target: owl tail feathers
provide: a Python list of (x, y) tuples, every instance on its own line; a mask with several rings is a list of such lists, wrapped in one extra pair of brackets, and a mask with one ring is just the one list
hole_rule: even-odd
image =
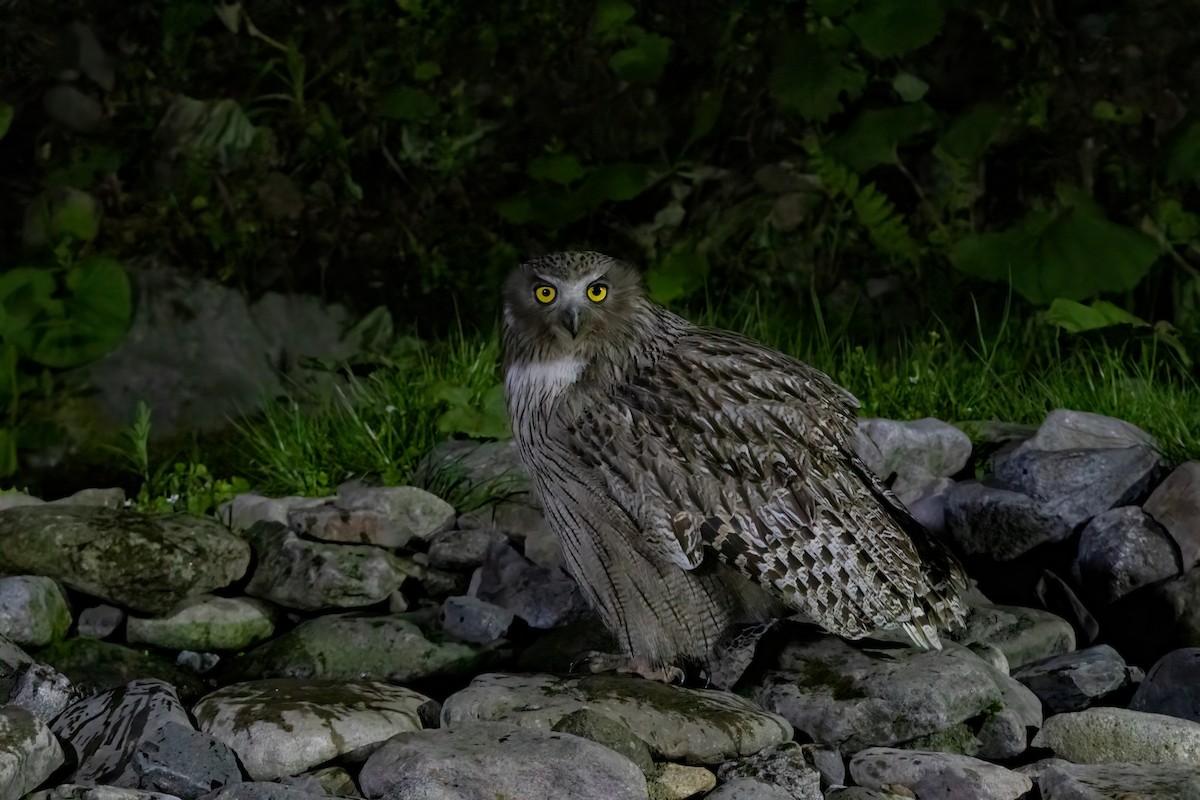
[(942, 645), (936, 628), (928, 624), (920, 624), (912, 622), (902, 623), (902, 629), (913, 643), (926, 650), (942, 650)]

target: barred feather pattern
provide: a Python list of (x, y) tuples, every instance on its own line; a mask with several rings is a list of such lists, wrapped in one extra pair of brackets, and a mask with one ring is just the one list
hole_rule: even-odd
[[(852, 450), (857, 400), (819, 370), (737, 334), (695, 326), (648, 300), (632, 268), (595, 252), (546, 256), (517, 268), (505, 286), (505, 385), (515, 439), (550, 524), (561, 540), (567, 566), (628, 656), (664, 665), (687, 659), (711, 665), (736, 628), (796, 613), (843, 637), (860, 638), (877, 629), (901, 628), (917, 646), (939, 648), (938, 630), (958, 625), (966, 612), (960, 594), (967, 580), (956, 560), (916, 521)], [(536, 286), (553, 285), (557, 298), (545, 308), (533, 298)], [(587, 288), (600, 283), (608, 289), (603, 302), (587, 301)]]

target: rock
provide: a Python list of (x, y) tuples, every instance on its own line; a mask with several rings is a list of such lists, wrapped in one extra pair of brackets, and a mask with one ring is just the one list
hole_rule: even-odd
[(563, 678), (546, 675), (512, 675), (494, 673), (477, 676), (468, 687), (448, 697), (443, 706), (442, 725), (450, 728), (480, 721), (501, 721), (538, 729), (552, 728), (566, 715), (586, 707), (622, 722), (647, 743), (658, 757), (698, 764), (716, 764), (737, 756), (752, 754), (768, 746), (790, 740), (793, 730), (782, 718), (766, 712), (744, 698), (726, 692), (678, 687), (641, 679), (609, 675)]
[(1157, 487), (1144, 504), (1143, 509), (1162, 526), (1178, 545), (1184, 570), (1200, 564), (1200, 461), (1189, 461), (1180, 465)]
[(291, 509), (288, 513), (288, 529), (308, 538), (328, 542), (370, 545), (391, 549), (406, 545), (410, 537), (386, 515), (374, 509), (344, 509), (329, 504), (315, 507)]
[(418, 472), (417, 481), (423, 485), (438, 485), (442, 486), (465, 485), (481, 493), (496, 497), (503, 497), (530, 492), (531, 485), (513, 440), (489, 442), (448, 439), (436, 445), (424, 460)]
[[(784, 790), (786, 796), (798, 800), (822, 800), (821, 774), (810, 761), (812, 751), (790, 742), (785, 744), (766, 748), (758, 753), (721, 764), (717, 774), (723, 782), (747, 778)], [(845, 777), (844, 767), (839, 756), (838, 765), (842, 772), (842, 781)]]
[(952, 635), (959, 643), (967, 646), (982, 645), (996, 646), (1004, 655), (1011, 670), (1056, 655), (1073, 651), (1076, 645), (1074, 629), (1067, 621), (1041, 609), (979, 603), (971, 607), (963, 628)]
[(685, 766), (667, 761), (657, 767), (648, 787), (650, 796), (656, 800), (684, 800), (711, 791), (716, 785), (716, 776), (710, 771), (702, 767)]
[(71, 782), (85, 784), (110, 784), (126, 788), (139, 788), (139, 776), (133, 765), (133, 755), (146, 743), (158, 740), (167, 724), (178, 724), (188, 729), (192, 727), (186, 710), (181, 703), (174, 687), (160, 680), (145, 679), (83, 699), (69, 706), (52, 724), (53, 731), (75, 755), (76, 767), (70, 778)]
[(155, 614), (168, 612), (181, 600), (225, 586), (243, 576), (249, 564), (250, 551), (246, 543), (213, 521), (180, 514), (151, 517), (123, 510), (47, 505), (0, 511), (0, 570), (55, 578), (77, 590), (135, 610)]
[(248, 678), (274, 677), (353, 680), (359, 678), (404, 683), (432, 676), (462, 674), (474, 668), (479, 660), (476, 650), (470, 646), (451, 642), (435, 643), (426, 639), (417, 626), (400, 615), (367, 616), (325, 615), (300, 624), (293, 630), (255, 648), (237, 661), (233, 672)]
[[(49, 665), (33, 662), (13, 666), (4, 658), (0, 658), (0, 674), (13, 679), (7, 693), (7, 703), (13, 707), (24, 709), (48, 724), (60, 715), (66, 707), (77, 700), (79, 694), (69, 679)], [(3, 684), (7, 681), (0, 680), (0, 701), (4, 698)]]
[(965, 480), (949, 488), (945, 494), (944, 520), (946, 529), (966, 554), (984, 556), (997, 561), (1011, 560), (1040, 545), (1060, 540), (1070, 534), (1070, 529), (1060, 524), (1032, 498), (1022, 493)]
[(207, 673), (216, 667), (221, 659), (219, 655), (214, 653), (201, 653), (189, 650), (182, 650), (177, 654), (175, 663), (180, 666), (200, 675)]
[(937, 479), (953, 476), (962, 470), (970, 457), (972, 447), (970, 438), (958, 428), (934, 418), (926, 418), (908, 422), (876, 418), (862, 418), (859, 422), (855, 445), (860, 456), (874, 473), (886, 479), (895, 473), (892, 490), (903, 503), (908, 504), (927, 494)]
[[(444, 570), (417, 564), (415, 574), (426, 597), (432, 600), (443, 600), (450, 596), (467, 594), (472, 577), (462, 572)], [(418, 554), (414, 559), (418, 558), (422, 554)]]
[(307, 772), (303, 776), (281, 778), (281, 782), (307, 789), (311, 787), (334, 797), (356, 797), (360, 796), (356, 785), (353, 776), (344, 769), (339, 767), (328, 767)]
[(1150, 670), (1135, 692), (1129, 705), (1132, 710), (1172, 716), (1200, 723), (1200, 648), (1185, 648), (1173, 651), (1162, 657)]
[(1178, 762), (1200, 767), (1200, 723), (1169, 716), (1117, 708), (1096, 707), (1080, 711), (1055, 715), (1046, 719), (1041, 730), (1034, 738), (1033, 746), (1049, 748), (1057, 755), (1075, 763), (1097, 763), (1142, 762), (1152, 764)]
[(1182, 570), (1178, 547), (1149, 514), (1135, 506), (1126, 506), (1105, 511), (1093, 518), (1082, 531), (1073, 572), (1077, 583), (1087, 595), (1109, 604), (1139, 587), (1180, 574)]
[(199, 800), (330, 800), (329, 796), (322, 792), (315, 792), (274, 782), (266, 782), (250, 781), (231, 785), (205, 795)]
[(444, 531), (431, 536), (428, 552), (429, 564), (434, 568), (459, 571), (471, 571), (485, 563), (490, 548), (508, 543), (507, 537), (497, 529), (490, 527), (482, 527), (473, 529)]
[(1028, 777), (996, 765), (966, 756), (936, 752), (924, 752), (877, 747), (860, 751), (850, 761), (850, 772), (855, 782), (862, 786), (878, 789), (896, 785), (908, 788), (918, 797), (961, 798), (975, 800), (1015, 800), (1033, 789), (1033, 783)]
[(105, 604), (85, 608), (79, 615), (77, 627), (78, 635), (85, 638), (106, 639), (118, 630), (125, 621), (125, 613), (117, 607)]
[(531, 495), (523, 494), (510, 497), (460, 517), (458, 524), (460, 528), (466, 529), (484, 527), (492, 527), (504, 533), (510, 539), (521, 543), (524, 556), (538, 566), (555, 567), (562, 564), (561, 544), (539, 506)]
[(22, 800), (182, 800), (176, 796), (155, 792), (111, 786), (99, 786), (72, 784), (63, 784), (50, 789), (26, 795)]
[(218, 787), (242, 782), (242, 773), (234, 752), (227, 746), (209, 734), (196, 730), (190, 726), (171, 722), (162, 727), (154, 739), (141, 741), (132, 758), (132, 767), (138, 778), (138, 787), (184, 798), (200, 797)]
[[(108, 122), (108, 115), (100, 102), (73, 85), (65, 84), (57, 84), (48, 88), (43, 96), (43, 108), (48, 116), (70, 129), (82, 133), (92, 133), (101, 129)], [(27, 242), (33, 244), (36, 240)]]
[(259, 523), (247, 533), (256, 554), (257, 565), (246, 589), (246, 593), (293, 609), (316, 610), (331, 608), (352, 608), (372, 605), (384, 600), (400, 586), (412, 568), (407, 562), (382, 549), (367, 545), (330, 544), (306, 540), (274, 523)]
[(50, 578), (23, 575), (0, 578), (0, 634), (21, 645), (37, 647), (43, 646), (65, 635), (72, 622), (66, 597), (56, 582)]
[(1127, 764), (1082, 765), (1059, 762), (1047, 767), (1036, 780), (1043, 800), (1185, 800), (1200, 798), (1200, 774), (1193, 766), (1164, 764), (1156, 765)]
[(514, 619), (514, 615), (512, 611), (470, 596), (459, 596), (445, 599), (442, 608), (443, 628), (447, 634), (460, 640), (480, 644), (487, 644), (504, 636)]
[(236, 684), (219, 689), (201, 700), (193, 709), (199, 728), (230, 747), (237, 755), (252, 780), (268, 780), (297, 773), (357, 749), (382, 742), (396, 734), (422, 729), (418, 709), (430, 699), (408, 689), (378, 682), (271, 680)]
[(332, 498), (314, 498), (295, 496), (271, 498), (253, 493), (242, 493), (220, 506), (216, 512), (224, 524), (236, 531), (250, 530), (258, 522), (272, 522), (287, 526), (289, 520), (289, 513), (295, 510), (318, 507), (328, 502)]
[(364, 794), (369, 797), (385, 796), (391, 800), (479, 800), (502, 797), (521, 798), (525, 800), (647, 800), (647, 785), (641, 770), (628, 759), (596, 743), (568, 734), (525, 728), (511, 724), (488, 722), (454, 728), (398, 734), (369, 757), (358, 778)]
[(1019, 445), (1016, 452), (1031, 450), (1052, 451), (1113, 448), (1118, 449), (1138, 446), (1157, 447), (1156, 443), (1152, 436), (1136, 426), (1123, 420), (1099, 414), (1063, 409), (1057, 409), (1048, 413), (1043, 423), (1032, 437)]
[(77, 505), (116, 509), (121, 509), (125, 507), (126, 497), (124, 490), (118, 487), (110, 488), (88, 488), (82, 489), (68, 496), (52, 501), (51, 505)]
[(380, 545), (390, 547), (402, 547), (411, 539), (423, 539), (449, 528), (455, 520), (456, 512), (452, 506), (434, 494), (413, 486), (371, 487), (348, 484), (338, 488), (339, 492), (334, 501), (336, 507), (348, 510), (373, 512), (389, 523), (385, 536), (381, 536)]
[(704, 800), (795, 800), (788, 791), (778, 786), (753, 778), (736, 778), (726, 783), (722, 783), (717, 789), (706, 796)]
[(1013, 673), (1013, 677), (1031, 689), (1041, 700), (1050, 714), (1080, 710), (1129, 684), (1129, 677), (1126, 663), (1117, 651), (1108, 645), (1099, 645), (1078, 651), (1063, 654), (1026, 665)]
[(654, 770), (654, 764), (649, 747), (646, 742), (623, 723), (602, 713), (586, 708), (582, 708), (559, 719), (552, 729), (557, 732), (567, 733), (597, 742), (624, 756), (637, 765), (644, 773), (649, 774)]
[(908, 510), (916, 520), (933, 533), (941, 535), (945, 530), (946, 495), (956, 482), (948, 478), (935, 478), (929, 483), (924, 492), (918, 498), (907, 504)]
[(182, 697), (190, 697), (202, 690), (201, 682), (196, 676), (160, 656), (105, 641), (75, 637), (67, 639), (39, 652), (39, 658), (59, 671), (73, 682), (81, 694), (88, 695), (111, 690), (123, 689), (128, 683), (145, 678), (156, 679), (174, 686)]
[(26, 710), (11, 706), (2, 706), (0, 710), (0, 797), (17, 798), (31, 791), (50, 777), (64, 762), (64, 754), (57, 739), (45, 723)]
[(162, 618), (129, 617), (125, 634), (129, 643), (146, 643), (167, 649), (204, 651), (241, 650), (271, 636), (274, 631), (274, 610), (262, 601), (239, 597), (218, 597), (206, 595), (192, 598), (180, 605), (170, 616)]
[(11, 509), (31, 506), (44, 505), (45, 501), (37, 497), (31, 496), (21, 491), (14, 489), (7, 489), (5, 490), (0, 490), (0, 511)]
[(471, 593), (480, 599), (510, 610), (534, 629), (543, 629), (556, 627), (587, 617), (590, 611), (575, 581), (560, 569), (534, 566), (508, 545), (500, 545), (489, 552), (488, 561), (480, 568), (472, 582)]
[(890, 792), (862, 787), (844, 787), (833, 790), (825, 795), (827, 800), (912, 800), (911, 793), (905, 790), (906, 794), (894, 794)]
[(979, 719), (1010, 707), (1028, 727), (1040, 725), (1040, 706), (1026, 689), (961, 646), (945, 641), (943, 652), (895, 648), (884, 652), (856, 647), (835, 636), (826, 636), (789, 644), (779, 655), (775, 667), (764, 675), (754, 694), (763, 707), (784, 717), (798, 730), (820, 742), (852, 752), (874, 745), (894, 745), (949, 730), (967, 720)]

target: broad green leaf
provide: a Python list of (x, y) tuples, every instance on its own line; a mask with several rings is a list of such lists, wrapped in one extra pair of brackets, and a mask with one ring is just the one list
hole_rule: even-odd
[(800, 34), (788, 38), (776, 55), (769, 81), (770, 92), (782, 109), (796, 113), (810, 121), (823, 122), (842, 109), (842, 97), (852, 100), (860, 95), (867, 83), (867, 74), (858, 66), (847, 62), (845, 52), (841, 49), (824, 46), (815, 36)]
[(1186, 181), (1200, 181), (1200, 112), (1190, 115), (1177, 125), (1162, 150), (1161, 161), (1163, 171), (1169, 183), (1176, 183)]
[(903, 101), (912, 103), (921, 100), (929, 90), (929, 85), (920, 78), (906, 71), (900, 71), (892, 81), (892, 86)]
[(68, 272), (66, 284), (70, 292), (65, 301), (62, 317), (39, 324), (39, 335), (31, 356), (34, 361), (49, 367), (60, 368), (76, 366), (98, 358), (118, 343), (125, 333), (132, 315), (132, 294), (127, 274), (119, 263), (111, 259), (97, 256), (79, 263)]
[(1104, 100), (1095, 103), (1093, 107), (1093, 118), (1101, 121), (1124, 125), (1136, 125), (1141, 122), (1143, 115), (1142, 109), (1137, 104), (1115, 104), (1110, 101)]
[(438, 113), (439, 109), (438, 103), (427, 93), (415, 88), (402, 86), (395, 89), (381, 100), (376, 109), (378, 114), (389, 119), (410, 122), (415, 122), (430, 118)]
[(636, 11), (632, 5), (624, 0), (599, 0), (593, 17), (592, 30), (595, 35), (602, 40), (606, 40), (617, 37), (625, 26), (635, 15)]
[(1146, 326), (1146, 321), (1107, 301), (1095, 300), (1087, 305), (1064, 298), (1055, 298), (1044, 315), (1045, 321), (1073, 333), (1099, 329), (1119, 325)]
[(426, 82), (438, 76), (443, 72), (439, 63), (432, 61), (423, 61), (416, 64), (413, 70), (413, 79), (420, 82)]
[(937, 150), (967, 165), (977, 164), (1000, 131), (1004, 118), (1002, 110), (997, 106), (987, 103), (983, 103), (959, 115), (947, 128), (938, 141)]
[(940, 30), (944, 20), (944, 15), (939, 0), (907, 0), (903, 3), (892, 0), (864, 0), (857, 11), (847, 19), (846, 24), (859, 38), (865, 50), (877, 58), (888, 58), (904, 54), (920, 48), (934, 39)]
[(689, 144), (706, 136), (714, 127), (722, 109), (723, 98), (719, 92), (705, 94), (698, 103), (693, 120), (692, 128), (688, 138)]
[(1109, 221), (1096, 203), (1077, 189), (1065, 187), (1059, 189), (1059, 210), (1034, 209), (1021, 223), (1006, 231), (971, 236), (962, 240), (951, 250), (950, 258), (955, 267), (965, 273), (988, 280), (1011, 281), (1014, 289), (1035, 304), (1047, 304), (1055, 299), (1082, 300), (1102, 292), (1123, 291), (1132, 288), (1145, 276), (1159, 255), (1159, 247), (1153, 239), (1135, 230)]
[(938, 117), (931, 107), (921, 101), (889, 109), (862, 112), (843, 135), (826, 145), (824, 149), (829, 154), (861, 174), (881, 164), (896, 164), (899, 160), (897, 148), (914, 137), (932, 129), (936, 123)]
[(59, 311), (62, 305), (52, 299), (56, 286), (54, 273), (47, 269), (25, 267), (12, 269), (0, 274), (0, 341), (10, 342), (22, 348), (29, 347), (30, 327), (36, 318), (44, 314)]
[(100, 225), (100, 206), (97, 200), (88, 193), (73, 189), (67, 189), (64, 194), (59, 195), (51, 213), (50, 230), (53, 239), (69, 236), (78, 241), (93, 241), (98, 234)]
[(597, 167), (591, 170), (577, 190), (578, 196), (587, 207), (594, 207), (605, 201), (623, 201), (631, 199), (639, 195), (650, 185), (651, 179), (650, 167), (642, 164), (624, 163)]
[(659, 79), (669, 59), (672, 39), (656, 34), (644, 34), (630, 47), (618, 51), (609, 59), (609, 66), (620, 79), (634, 83), (654, 83)]
[(531, 190), (499, 202), (496, 207), (497, 212), (502, 219), (517, 225), (536, 224), (551, 231), (556, 230), (585, 216), (590, 206), (586, 206), (577, 193), (565, 191), (557, 187)]
[(852, 8), (854, 4), (853, 0), (813, 0), (809, 3), (809, 7), (814, 15), (821, 17), (828, 17), (832, 19), (837, 19), (845, 15)]
[(585, 171), (577, 158), (573, 155), (564, 153), (541, 156), (531, 162), (527, 170), (527, 174), (536, 180), (552, 182), (565, 186), (572, 184), (584, 176)]
[(15, 113), (13, 106), (3, 101), (0, 101), (0, 140), (3, 140), (9, 129)]
[(708, 271), (708, 262), (705, 256), (690, 247), (674, 249), (661, 261), (650, 268), (646, 275), (647, 287), (652, 298), (657, 302), (666, 303), (688, 296), (702, 287)]
[(232, 99), (203, 101), (179, 95), (171, 104), (158, 128), (158, 134), (171, 157), (183, 155), (200, 160), (215, 160), (225, 170), (236, 167), (252, 147), (258, 132), (240, 105)]

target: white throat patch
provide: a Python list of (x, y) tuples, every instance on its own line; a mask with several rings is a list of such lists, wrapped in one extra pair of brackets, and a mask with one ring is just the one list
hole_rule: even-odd
[(585, 365), (583, 360), (570, 356), (563, 356), (552, 360), (516, 363), (509, 366), (505, 377), (506, 389), (510, 395), (526, 392), (542, 395), (556, 396), (581, 377)]

